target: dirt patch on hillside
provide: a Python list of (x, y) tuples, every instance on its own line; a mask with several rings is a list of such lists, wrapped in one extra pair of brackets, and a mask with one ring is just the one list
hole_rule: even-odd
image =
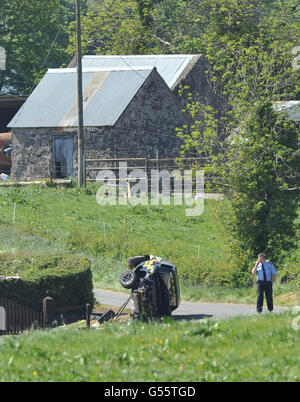
[(275, 304), (289, 306), (293, 306), (299, 303), (300, 303), (300, 292), (290, 292), (275, 296)]
[[(120, 307), (111, 306), (107, 305), (97, 305), (95, 306), (94, 306), (92, 314), (95, 315), (100, 316), (109, 310), (113, 310), (116, 315)], [(130, 320), (130, 309), (125, 308), (120, 315), (117, 320), (117, 322), (124, 322)], [(97, 324), (99, 322), (96, 320), (91, 320), (91, 327), (93, 324)]]

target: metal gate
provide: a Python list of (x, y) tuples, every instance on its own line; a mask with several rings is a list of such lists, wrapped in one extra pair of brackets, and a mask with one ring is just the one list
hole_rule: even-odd
[(64, 306), (64, 307), (55, 306), (55, 300), (47, 295), (42, 301), (42, 306), (34, 308), (23, 304), (14, 299), (6, 298), (0, 298), (0, 335), (17, 334), (25, 330), (32, 329), (39, 329), (61, 325), (62, 322), (72, 322), (85, 319), (87, 328), (90, 328), (90, 316), (92, 312), (92, 306), (88, 303), (81, 305)]
[(10, 299), (0, 299), (0, 335), (11, 334), (16, 334), (32, 327), (37, 328), (44, 328), (44, 318), (43, 311), (34, 309), (17, 302), (16, 300)]

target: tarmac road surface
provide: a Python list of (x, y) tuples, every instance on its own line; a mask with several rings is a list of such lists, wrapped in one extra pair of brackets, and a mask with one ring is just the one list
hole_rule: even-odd
[[(227, 303), (217, 303), (195, 302), (190, 302), (182, 301), (177, 309), (172, 312), (172, 317), (179, 319), (194, 319), (198, 320), (203, 318), (222, 319), (237, 316), (256, 314), (256, 306), (254, 305), (231, 304)], [(99, 289), (94, 289), (94, 294), (98, 303), (119, 307), (124, 303), (129, 296), (130, 292), (126, 293), (110, 291)], [(284, 308), (274, 308), (274, 312), (279, 313), (287, 310)], [(263, 311), (267, 311), (266, 305)]]

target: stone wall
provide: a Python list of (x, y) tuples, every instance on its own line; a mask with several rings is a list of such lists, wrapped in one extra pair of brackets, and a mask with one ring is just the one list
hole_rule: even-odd
[[(161, 77), (160, 77), (154, 69), (120, 117), (114, 126), (98, 127), (85, 127), (84, 134), (85, 159), (100, 157), (104, 158), (115, 157), (121, 158), (136, 157), (156, 157), (156, 149), (160, 157), (174, 157), (178, 155), (180, 144), (174, 129), (181, 126), (185, 123), (185, 117), (181, 111), (181, 107), (177, 98), (169, 89)], [(73, 135), (74, 140), (74, 154), (73, 163), (75, 176), (77, 172), (77, 128), (13, 128), (13, 150), (11, 175), (13, 180), (34, 180), (40, 178), (49, 178), (53, 155), (53, 136)]]
[[(211, 80), (212, 71), (209, 63), (204, 55), (195, 55), (188, 64), (179, 78), (174, 84), (171, 89), (185, 107), (189, 93), (192, 94), (194, 100), (211, 106), (220, 111), (223, 107), (223, 102), (219, 94), (219, 90)], [(177, 94), (181, 86), (183, 87), (187, 86), (188, 88), (183, 93), (182, 98)]]
[(53, 136), (58, 135), (75, 134), (75, 129), (69, 129), (59, 130), (55, 128), (13, 128), (12, 131), (13, 135), (12, 139), (13, 149), (12, 157), (11, 178), (14, 180), (33, 180), (41, 178), (50, 178), (50, 169), (52, 165), (52, 158)]

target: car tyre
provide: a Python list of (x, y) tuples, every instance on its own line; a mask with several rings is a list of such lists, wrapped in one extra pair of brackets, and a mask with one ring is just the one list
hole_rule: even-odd
[(135, 284), (136, 278), (135, 272), (130, 270), (126, 270), (121, 273), (119, 281), (120, 281), (120, 283), (124, 288), (129, 289), (133, 288), (134, 284)]

